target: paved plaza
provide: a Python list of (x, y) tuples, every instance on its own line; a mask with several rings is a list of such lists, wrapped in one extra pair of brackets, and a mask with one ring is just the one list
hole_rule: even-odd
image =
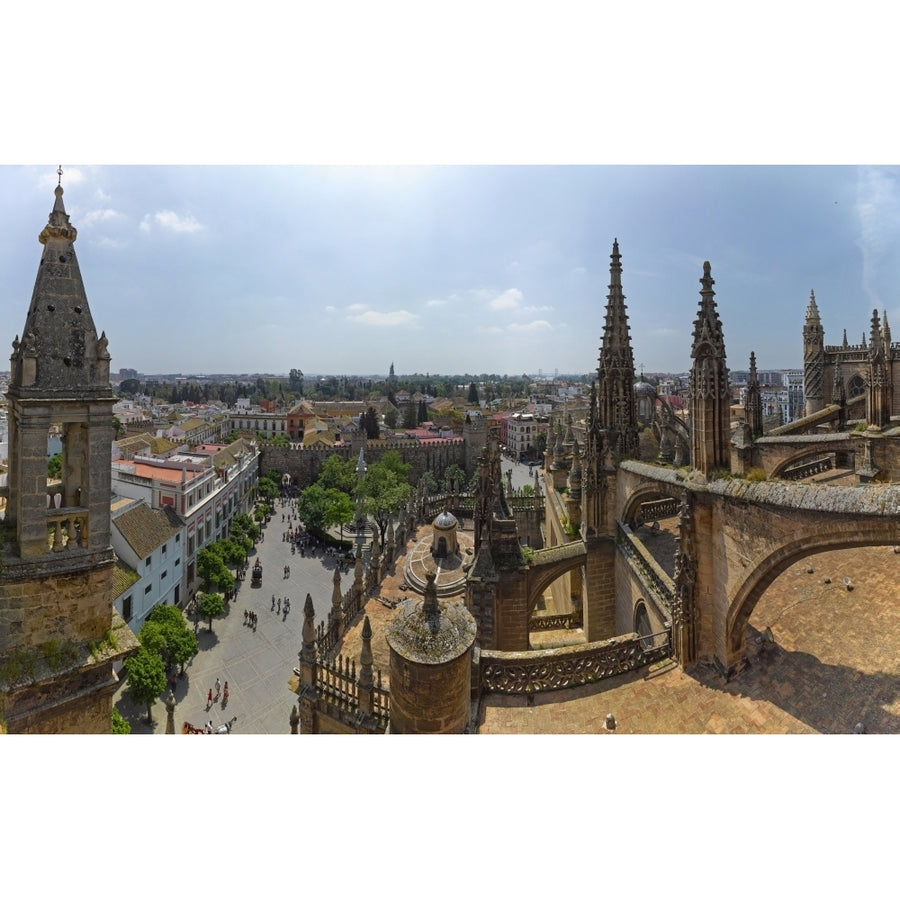
[[(227, 604), (224, 616), (214, 620), (211, 634), (205, 621), (198, 624), (199, 652), (185, 667), (185, 676), (177, 681), (175, 723), (178, 732), (185, 720), (198, 727), (212, 719), (214, 727), (238, 716), (233, 733), (280, 734), (290, 733), (289, 716), (296, 699), (296, 678), (292, 671), (298, 663), (305, 597), (310, 593), (316, 610), (316, 624), (327, 618), (332, 599), (334, 562), (330, 557), (301, 557), (299, 552), (293, 554), (281, 535), (289, 526), (280, 520), (285, 510), (279, 502), (268, 526), (264, 530), (265, 538), (250, 558), (250, 568), (258, 557), (263, 565), (262, 587), (251, 587), (249, 576), (240, 586), (236, 598)], [(166, 712), (162, 699), (153, 706), (154, 725), (146, 725), (146, 709), (133, 706), (121, 686), (116, 694), (115, 705), (132, 725), (132, 733), (165, 734)], [(207, 710), (207, 695), (217, 679), (228, 682), (230, 695), (227, 706), (220, 701)], [(271, 610), (271, 597), (291, 599), (291, 612), (285, 617)], [(244, 625), (244, 609), (258, 613), (257, 629)], [(350, 587), (353, 569), (342, 580), (342, 593)], [(291, 577), (283, 578), (284, 565), (291, 566)]]

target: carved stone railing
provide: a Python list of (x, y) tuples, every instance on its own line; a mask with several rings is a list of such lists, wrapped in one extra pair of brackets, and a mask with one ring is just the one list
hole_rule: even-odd
[(539, 651), (508, 652), (485, 650), (480, 651), (480, 686), (484, 693), (529, 694), (558, 690), (593, 683), (631, 671), (667, 658), (671, 655), (671, 637), (666, 631), (665, 639), (659, 646), (647, 649), (642, 645), (647, 641), (636, 634), (621, 636), (605, 641)]
[(77, 548), (85, 549), (88, 545), (89, 523), (88, 510), (84, 507), (64, 507), (57, 509), (52, 508), (47, 510), (48, 541), (50, 548), (55, 552), (68, 548)]
[(830, 456), (802, 464), (786, 469), (780, 476), (786, 480), (798, 481), (833, 469), (833, 457)]
[(671, 517), (678, 514), (679, 500), (673, 497), (649, 501), (641, 504), (639, 513), (640, 519), (639, 524)]
[(617, 544), (636, 575), (666, 616), (670, 615), (674, 605), (675, 595), (674, 582), (659, 566), (639, 540), (635, 538), (630, 528), (622, 522), (617, 522)]
[(571, 612), (563, 614), (539, 615), (531, 617), (529, 621), (529, 630), (538, 632), (545, 631), (569, 629), (574, 629), (582, 627), (582, 615), (581, 610), (576, 610)]

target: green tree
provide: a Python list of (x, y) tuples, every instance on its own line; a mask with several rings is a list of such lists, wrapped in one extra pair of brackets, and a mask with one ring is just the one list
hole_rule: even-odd
[(463, 490), (467, 482), (467, 477), (465, 472), (458, 464), (454, 463), (445, 469), (442, 480), (442, 487), (445, 492), (450, 492), (455, 484), (459, 490)]
[(333, 454), (327, 458), (322, 466), (316, 483), (326, 490), (332, 488), (352, 495), (356, 486), (356, 472), (355, 463), (352, 459), (344, 460), (337, 454)]
[(355, 505), (350, 495), (345, 492), (330, 488), (325, 491), (326, 497), (325, 526), (329, 527), (340, 525), (340, 540), (343, 541), (343, 526), (352, 522), (355, 511)]
[(141, 635), (149, 625), (154, 625), (159, 629), (164, 644), (163, 659), (169, 665), (178, 665), (183, 676), (185, 663), (196, 654), (198, 647), (197, 636), (187, 623), (181, 610), (174, 605), (158, 604), (151, 612), (141, 630)]
[(326, 490), (317, 482), (303, 490), (298, 498), (297, 509), (300, 519), (308, 530), (319, 536), (323, 536), (326, 525), (326, 519), (327, 501)]
[(418, 424), (418, 405), (412, 402), (405, 405), (403, 416), (403, 429), (415, 429)]
[(203, 582), (204, 589), (209, 590), (214, 584), (220, 586), (223, 575), (228, 571), (219, 549), (215, 543), (201, 549), (197, 555), (197, 572)]
[(131, 734), (132, 729), (130, 724), (121, 714), (116, 708), (113, 708), (111, 716), (111, 730), (112, 734)]
[(258, 479), (257, 489), (260, 497), (267, 501), (272, 501), (280, 495), (280, 488), (278, 482), (267, 476), (263, 476)]
[(304, 380), (303, 372), (298, 368), (291, 368), (289, 374), (289, 379), (288, 384), (290, 390), (296, 393), (302, 394), (304, 385), (303, 378)]
[(380, 435), (380, 429), (377, 415), (374, 407), (369, 406), (362, 418), (362, 427), (366, 434), (367, 439), (372, 440), (378, 439)]
[(475, 383), (471, 382), (468, 389), (467, 402), (471, 404), (478, 404), (479, 398), (477, 387)]
[(141, 390), (141, 385), (139, 380), (135, 378), (130, 378), (122, 381), (119, 386), (119, 392), (126, 395), (131, 396), (138, 394)]
[(409, 501), (413, 489), (407, 480), (411, 465), (402, 461), (397, 451), (390, 451), (369, 467), (362, 484), (365, 511), (374, 518), (380, 529), (382, 543), (384, 538), (389, 519), (403, 509)]
[(48, 458), (47, 469), (48, 478), (57, 479), (61, 477), (62, 465), (62, 456), (60, 453), (56, 453)]
[(209, 627), (209, 631), (212, 632), (212, 619), (223, 614), (225, 607), (225, 603), (223, 595), (217, 593), (207, 592), (198, 592), (195, 598), (200, 616), (208, 620)]
[(152, 725), (152, 706), (164, 691), (167, 683), (165, 665), (162, 658), (158, 653), (141, 646), (135, 653), (127, 658), (124, 664), (128, 679), (128, 691), (134, 702), (147, 707), (147, 723)]
[(393, 405), (386, 410), (384, 417), (385, 425), (392, 430), (396, 429), (398, 420), (398, 411)]

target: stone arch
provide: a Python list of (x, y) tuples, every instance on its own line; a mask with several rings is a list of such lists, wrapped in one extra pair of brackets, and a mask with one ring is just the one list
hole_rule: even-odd
[(674, 500), (677, 508), (678, 496), (675, 490), (665, 490), (664, 486), (658, 483), (646, 483), (636, 489), (628, 497), (623, 507), (620, 520), (634, 530), (636, 521), (643, 503), (656, 500)]
[(827, 455), (852, 454), (855, 449), (846, 443), (841, 443), (840, 448), (827, 444), (816, 445), (812, 444), (805, 446), (800, 450), (785, 459), (778, 462), (768, 477), (773, 478), (780, 478), (787, 469), (806, 460), (812, 461), (815, 457), (819, 457)]
[(534, 613), (538, 600), (552, 583), (567, 573), (579, 568), (585, 564), (587, 556), (584, 544), (580, 541), (565, 545), (566, 555), (553, 552), (562, 548), (552, 548), (542, 551), (537, 551), (529, 571), (527, 594), (527, 614), (529, 618)]
[(779, 575), (799, 560), (825, 551), (845, 549), (856, 547), (897, 545), (897, 522), (885, 519), (869, 522), (846, 522), (846, 530), (822, 535), (808, 534), (787, 543), (776, 549), (757, 565), (739, 586), (730, 603), (726, 617), (726, 642), (729, 654), (735, 660), (742, 658), (745, 629), (754, 609), (765, 591)]
[(653, 647), (653, 641), (648, 637), (654, 632), (651, 623), (645, 600), (640, 597), (634, 607), (633, 622), (633, 631), (642, 639), (641, 643), (645, 650)]

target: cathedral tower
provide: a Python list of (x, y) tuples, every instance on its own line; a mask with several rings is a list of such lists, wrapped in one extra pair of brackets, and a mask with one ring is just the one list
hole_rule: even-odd
[(638, 455), (638, 431), (634, 387), (635, 378), (633, 354), (621, 280), (622, 268), (618, 244), (615, 239), (611, 256), (609, 291), (598, 368), (598, 409), (600, 425), (607, 433), (607, 446), (616, 457)]
[[(38, 240), (44, 247), (21, 339), (14, 340), (9, 391), (9, 486), (3, 536), (3, 567), (0, 576), (0, 720), (9, 732), (106, 732), (110, 731), (111, 700), (117, 681), (112, 664), (134, 645), (134, 638), (117, 616), (114, 624), (112, 575), (115, 558), (110, 542), (111, 453), (114, 396), (109, 383), (110, 358), (104, 333), (97, 336), (74, 249), (77, 233), (64, 209), (62, 185), (56, 187), (54, 206)], [(47, 482), (47, 441), (50, 425), (61, 426), (63, 447), (61, 483)]]
[(824, 388), (825, 366), (824, 331), (821, 322), (814, 294), (811, 289), (803, 331), (805, 415), (809, 415), (821, 411), (824, 405)]
[(728, 470), (730, 466), (730, 394), (723, 332), (716, 306), (710, 264), (707, 260), (703, 265), (703, 276), (700, 281), (702, 287), (698, 314), (694, 324), (693, 343), (691, 354), (693, 361), (690, 377), (689, 402), (691, 429), (691, 466), (707, 476), (716, 470)]

